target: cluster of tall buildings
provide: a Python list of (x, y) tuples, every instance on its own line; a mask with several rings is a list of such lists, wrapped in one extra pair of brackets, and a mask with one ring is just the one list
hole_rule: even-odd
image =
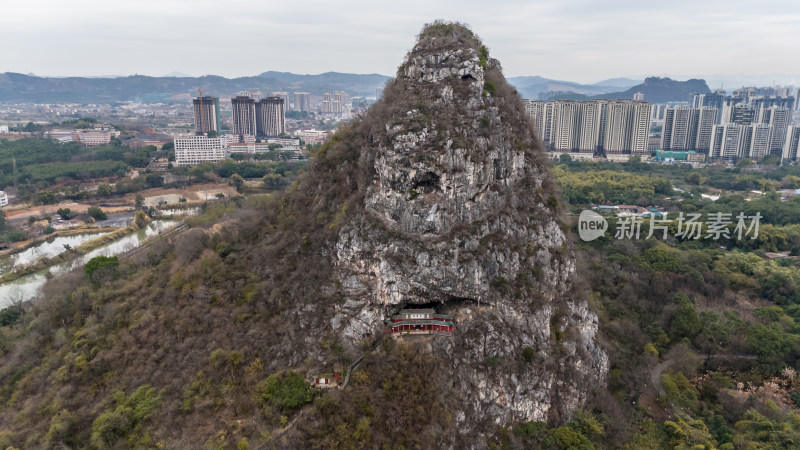
[[(232, 123), (233, 133), (239, 135), (245, 135), (275, 137), (285, 132), (285, 97), (276, 95), (256, 100), (252, 94), (238, 95), (231, 99)], [(205, 134), (212, 130), (217, 133), (221, 132), (220, 119), (219, 98), (207, 96), (193, 99), (195, 134)], [(274, 93), (288, 95), (289, 93)]]
[(533, 123), (539, 138), (554, 150), (565, 152), (575, 152), (588, 154), (623, 155), (647, 154), (651, 112), (651, 105), (643, 101), (635, 100), (603, 100), (581, 101), (563, 100), (541, 101), (531, 100), (526, 102), (526, 110)]
[(199, 135), (208, 133), (209, 131), (213, 131), (217, 133), (221, 130), (220, 121), (220, 114), (219, 101), (218, 97), (204, 96), (192, 99), (194, 117), (195, 133)]
[(302, 112), (307, 111), (311, 111), (311, 95), (307, 92), (294, 92), (294, 101), (292, 105), (293, 106), (293, 110)]
[(272, 137), (285, 133), (285, 103), (284, 98), (277, 96), (270, 96), (257, 100), (250, 95), (239, 95), (231, 99), (232, 119), (232, 125), (233, 133), (239, 135), (265, 136)]
[(663, 121), (660, 149), (664, 150), (693, 151), (707, 152), (712, 139), (713, 130), (717, 123), (718, 115), (718, 109), (711, 107), (704, 107), (694, 108), (686, 106), (666, 107), (663, 112)]
[(332, 114), (339, 115), (344, 114), (349, 107), (350, 103), (350, 97), (345, 91), (335, 91), (332, 97), (330, 93), (324, 93), (320, 105), (320, 112), (324, 114)]
[[(260, 93), (246, 92), (231, 98), (232, 127), (234, 134), (271, 137), (277, 136), (286, 132), (285, 125), (285, 113), (290, 108), (295, 111), (303, 112), (312, 110), (312, 95), (306, 92), (273, 92), (268, 96), (262, 98)], [(219, 98), (208, 96), (193, 98), (193, 105), (195, 128), (195, 134), (206, 134), (210, 131), (221, 132)], [(315, 97), (315, 105), (321, 113), (341, 116), (349, 113), (351, 106), (350, 96), (345, 91), (335, 91), (333, 95), (326, 93), (321, 97)]]
[[(797, 160), (800, 155), (800, 125), (793, 125), (792, 117), (800, 108), (799, 94), (791, 87), (777, 87), (759, 88), (750, 87), (734, 90), (729, 96), (723, 89), (707, 94), (693, 94), (688, 103), (651, 105), (645, 102), (641, 93), (637, 93), (632, 100), (604, 100), (576, 101), (570, 100), (526, 101), (526, 109), (540, 139), (553, 151), (575, 153), (580, 157), (603, 155), (612, 159), (616, 155), (643, 155), (657, 149), (670, 152), (693, 152), (707, 156), (711, 159), (726, 160), (745, 158), (757, 159), (766, 155), (777, 155), (789, 160)], [(662, 125), (661, 132), (650, 130), (653, 122)]]
[(793, 110), (798, 106), (790, 88), (744, 88), (735, 90), (730, 96), (721, 90), (707, 94), (694, 94), (691, 99), (690, 106), (668, 106), (663, 109), (663, 125), (660, 146), (662, 150), (691, 150), (706, 154), (709, 158), (726, 160), (742, 158), (756, 159), (771, 154), (790, 159), (796, 159), (798, 145), (792, 139), (796, 127), (791, 126)]

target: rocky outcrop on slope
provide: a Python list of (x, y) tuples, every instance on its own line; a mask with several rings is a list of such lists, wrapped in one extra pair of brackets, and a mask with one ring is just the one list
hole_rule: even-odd
[(605, 352), (596, 345), (597, 319), (583, 298), (572, 290), (576, 266), (554, 211), (557, 203), (552, 193), (538, 143), (525, 116), (519, 95), (504, 80), (499, 62), (488, 57), (488, 51), (468, 29), (454, 24), (428, 25), (398, 71), (398, 77), (387, 86), (381, 103), (363, 120), (374, 120), (367, 152), (373, 152), (375, 176), (365, 193), (363, 213), (355, 216), (342, 228), (335, 246), (335, 285), (344, 298), (330, 324), (352, 347), (382, 334), (385, 319), (405, 306), (424, 305), (456, 316), (456, 331), (452, 337), (431, 338), (430, 349), (453, 369), (452, 381), (462, 408), (454, 414), (461, 430), (468, 433), (487, 420), (498, 425), (531, 420), (561, 421), (583, 402), (592, 385), (604, 381), (609, 367)]

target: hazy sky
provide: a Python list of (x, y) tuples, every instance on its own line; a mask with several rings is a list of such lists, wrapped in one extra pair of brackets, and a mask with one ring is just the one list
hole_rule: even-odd
[(194, 75), (215, 74), (229, 77), (255, 75), (268, 70), (313, 73), (330, 71), (393, 74), (424, 23), (438, 18), (469, 24), (503, 65), (506, 76), (532, 75), (590, 83), (617, 76), (667, 75), (674, 78), (713, 74), (800, 74), (800, 1), (623, 0), (457, 1), (408, 0), (387, 2), (351, 0), (319, 2), (303, 0), (7, 0), (0, 10), (0, 70), (54, 76), (88, 76), (142, 74), (159, 76), (175, 71)]

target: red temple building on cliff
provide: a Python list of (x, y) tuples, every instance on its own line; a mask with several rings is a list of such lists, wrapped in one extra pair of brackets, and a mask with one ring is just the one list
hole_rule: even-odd
[(434, 309), (402, 309), (399, 314), (393, 316), (386, 321), (386, 327), (385, 332), (393, 334), (452, 334), (454, 326), (453, 317), (448, 315), (441, 314), (437, 314)]

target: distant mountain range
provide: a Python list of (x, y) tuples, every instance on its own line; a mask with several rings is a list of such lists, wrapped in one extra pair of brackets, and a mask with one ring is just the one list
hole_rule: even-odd
[(337, 90), (345, 90), (353, 96), (375, 96), (376, 89), (381, 90), (389, 77), (377, 74), (352, 74), (331, 72), (315, 75), (301, 75), (284, 72), (265, 72), (257, 76), (228, 79), (220, 76), (184, 77), (177, 76), (155, 77), (139, 75), (111, 78), (67, 77), (63, 78), (34, 76), (16, 73), (0, 73), (0, 101), (13, 102), (82, 102), (103, 103), (128, 100), (149, 101), (167, 101), (186, 100), (197, 93), (197, 88), (202, 88), (205, 94), (227, 98), (241, 91), (260, 91), (267, 94), (273, 91), (304, 91), (319, 95)]
[(709, 93), (711, 92), (705, 80), (697, 79), (692, 79), (685, 81), (679, 81), (668, 78), (649, 77), (642, 83), (631, 87), (624, 91), (609, 92), (592, 96), (575, 93), (567, 93), (554, 96), (553, 99), (583, 100), (598, 99), (632, 99), (635, 94), (640, 92), (644, 95), (644, 100), (653, 103), (685, 102), (689, 101), (692, 93)]
[(594, 85), (601, 86), (610, 86), (625, 89), (642, 83), (644, 80), (638, 80), (629, 78), (621, 77), (616, 77), (618, 78), (613, 78), (594, 83)]
[(622, 92), (607, 93), (595, 97), (612, 99), (617, 98), (626, 98), (631, 99), (638, 92), (644, 93), (644, 99), (651, 103), (683, 102), (689, 101), (692, 93), (705, 94), (711, 92), (705, 80), (699, 79), (690, 79), (686, 81), (679, 81), (668, 78), (648, 77), (643, 83), (632, 87)]
[(530, 99), (537, 99), (540, 93), (561, 91), (590, 96), (602, 94), (629, 88), (642, 82), (640, 81), (624, 78), (617, 78), (606, 80), (593, 84), (583, 84), (567, 81), (550, 79), (538, 76), (520, 76), (507, 78), (507, 79), (518, 91), (523, 98)]
[[(260, 91), (265, 94), (275, 91), (304, 91), (317, 95), (338, 90), (345, 90), (352, 96), (375, 96), (391, 77), (378, 74), (355, 74), (332, 72), (314, 75), (308, 75), (270, 71), (251, 77), (227, 78), (211, 75), (191, 78), (175, 71), (163, 77), (155, 77), (139, 75), (103, 78), (85, 77), (41, 77), (16, 73), (0, 73), (0, 101), (52, 103), (56, 102), (105, 103), (130, 100), (148, 102), (167, 101), (186, 101), (197, 94), (197, 89), (202, 87), (204, 94), (228, 98), (242, 91)], [(710, 92), (704, 80), (675, 81), (668, 78), (647, 78), (644, 82), (627, 78), (613, 78), (593, 84), (584, 84), (535, 76), (519, 76), (508, 78), (524, 98), (537, 99), (542, 92), (563, 92), (555, 98), (581, 99), (600, 98), (631, 98), (635, 92), (643, 92), (648, 102), (687, 101), (691, 92)]]

